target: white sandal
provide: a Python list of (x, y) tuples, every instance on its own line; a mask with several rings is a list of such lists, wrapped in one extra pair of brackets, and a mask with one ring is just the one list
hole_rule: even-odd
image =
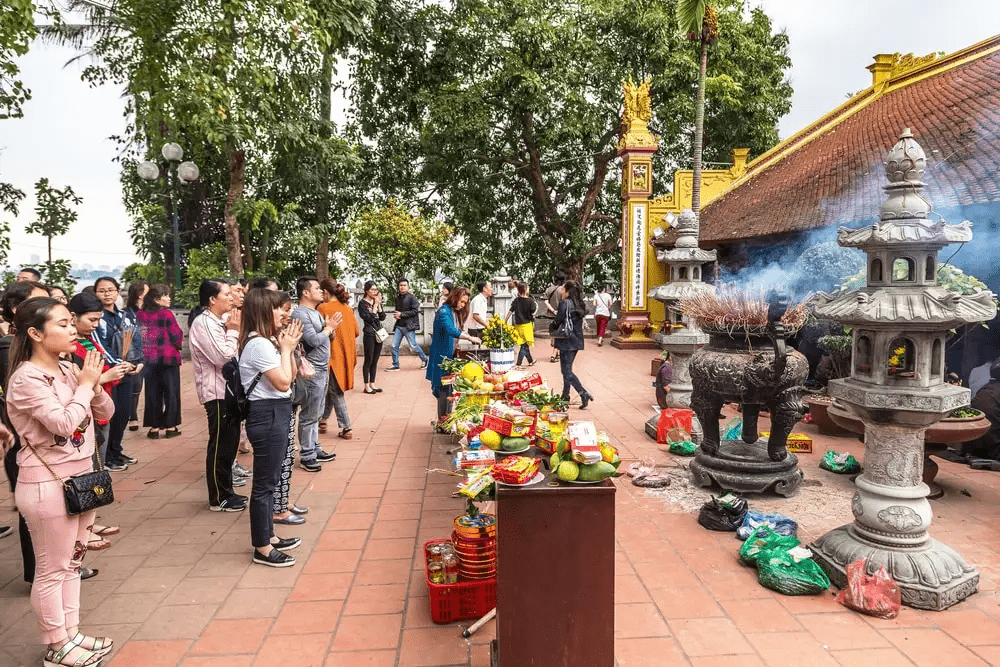
[[(112, 651), (114, 647), (114, 642), (110, 638), (104, 637), (89, 637), (78, 631), (77, 634), (72, 638), (69, 641), (78, 646), (95, 654), (103, 657)], [(88, 649), (82, 646), (82, 642), (87, 639), (93, 640), (93, 648)]]
[[(104, 656), (84, 649), (71, 641), (68, 640), (59, 650), (48, 649), (43, 660), (44, 667), (98, 667), (103, 661)], [(63, 661), (70, 652), (78, 647), (84, 654), (77, 660), (71, 663)]]

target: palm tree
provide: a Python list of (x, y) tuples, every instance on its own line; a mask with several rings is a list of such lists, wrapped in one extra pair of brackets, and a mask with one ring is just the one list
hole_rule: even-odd
[(677, 9), (678, 22), (681, 30), (686, 33), (689, 40), (700, 43), (700, 66), (696, 100), (696, 111), (693, 161), (692, 210), (697, 214), (700, 209), (701, 185), (701, 172), (703, 145), (703, 134), (707, 61), (708, 47), (718, 38), (718, 13), (704, 0), (678, 0)]

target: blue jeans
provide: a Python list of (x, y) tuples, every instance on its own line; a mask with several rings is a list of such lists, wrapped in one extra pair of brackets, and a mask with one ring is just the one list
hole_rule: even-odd
[(394, 336), (392, 350), (392, 367), (399, 367), (399, 350), (403, 337), (405, 336), (410, 346), (417, 354), (420, 358), (422, 362), (426, 362), (428, 358), (422, 348), (417, 344), (415, 331), (403, 331), (402, 327), (397, 327), (394, 331)]
[(560, 367), (563, 379), (563, 384), (562, 399), (569, 400), (571, 387), (577, 391), (581, 396), (586, 393), (585, 389), (573, 370), (573, 366), (578, 350), (564, 350), (560, 352)]
[(327, 373), (317, 372), (313, 378), (301, 378), (297, 381), (305, 384), (306, 398), (300, 409), (298, 427), (298, 432), (300, 448), (300, 461), (315, 461), (319, 449), (318, 440), (318, 424), (325, 405), (327, 386)]

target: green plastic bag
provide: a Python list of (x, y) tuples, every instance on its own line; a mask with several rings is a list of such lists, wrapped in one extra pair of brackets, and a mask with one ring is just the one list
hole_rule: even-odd
[(669, 453), (682, 456), (694, 456), (696, 449), (696, 444), (689, 440), (672, 442), (669, 447)]
[(786, 550), (799, 546), (800, 542), (797, 537), (781, 535), (766, 525), (761, 525), (756, 528), (744, 542), (739, 552), (740, 559), (749, 564), (759, 565), (761, 554), (768, 551), (779, 550)]
[(861, 471), (861, 465), (855, 457), (849, 453), (838, 453), (832, 450), (827, 450), (820, 463), (820, 468), (839, 474), (854, 474)]
[(759, 582), (765, 587), (785, 595), (808, 595), (820, 593), (828, 589), (831, 582), (825, 573), (811, 557), (798, 558), (795, 553), (780, 549), (776, 549), (761, 553), (757, 560)]

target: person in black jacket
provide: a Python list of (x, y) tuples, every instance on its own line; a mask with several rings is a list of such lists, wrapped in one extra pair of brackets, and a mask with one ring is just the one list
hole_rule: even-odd
[(382, 296), (373, 281), (367, 281), (364, 286), (364, 295), (357, 306), (358, 313), (363, 323), (363, 348), (364, 352), (363, 379), (365, 384), (364, 393), (369, 394), (379, 393), (383, 390), (374, 386), (378, 360), (381, 353), (383, 340), (379, 340), (378, 333), (382, 328), (382, 321), (387, 317), (382, 307)]
[(392, 352), (392, 364), (385, 371), (396, 371), (400, 369), (399, 362), (399, 351), (402, 340), (406, 338), (411, 349), (415, 351), (421, 360), (421, 370), (427, 367), (428, 357), (416, 340), (416, 333), (420, 328), (420, 302), (409, 289), (409, 284), (407, 278), (400, 278), (397, 284), (397, 295), (395, 301), (395, 322)]
[(577, 390), (581, 398), (581, 409), (585, 409), (594, 398), (584, 387), (573, 371), (573, 363), (578, 352), (584, 348), (583, 321), (586, 310), (579, 283), (569, 280), (560, 288), (562, 292), (555, 318), (551, 326), (556, 349), (559, 351), (561, 372), (563, 377), (562, 399), (569, 401), (571, 387)]

